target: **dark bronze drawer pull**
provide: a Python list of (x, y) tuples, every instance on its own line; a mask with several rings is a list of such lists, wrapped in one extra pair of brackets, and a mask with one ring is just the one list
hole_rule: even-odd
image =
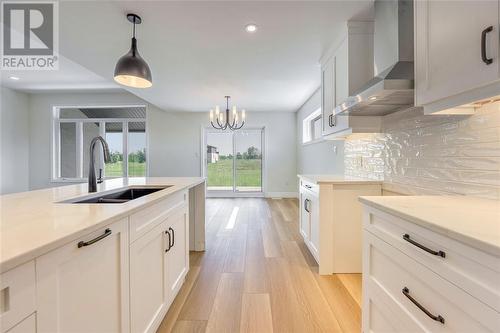
[(169, 229), (172, 233), (172, 242), (171, 247), (174, 247), (175, 243), (175, 233), (174, 228), (173, 230), (170, 226)]
[(171, 245), (171, 235), (169, 231), (165, 231), (165, 233), (168, 237), (168, 248), (164, 251), (167, 252), (171, 249), (172, 246)]
[(111, 229), (107, 228), (103, 234), (91, 240), (86, 242), (84, 241), (80, 241), (78, 244), (78, 248), (79, 248), (91, 245), (103, 239), (112, 234), (112, 233)]
[(481, 54), (482, 60), (486, 65), (490, 65), (493, 61), (493, 59), (492, 58), (488, 58), (486, 54), (486, 35), (493, 30), (493, 26), (489, 26), (481, 32)]
[(402, 293), (415, 305), (429, 317), (434, 320), (442, 323), (443, 324), (445, 323), (445, 319), (440, 315), (434, 315), (430, 312), (423, 306), (411, 296), (408, 288), (404, 287), (402, 290)]
[(445, 252), (440, 250), (439, 251), (435, 251), (411, 239), (409, 234), (404, 234), (403, 237), (404, 240), (421, 249), (433, 255), (439, 256), (443, 258), (447, 257), (446, 256)]

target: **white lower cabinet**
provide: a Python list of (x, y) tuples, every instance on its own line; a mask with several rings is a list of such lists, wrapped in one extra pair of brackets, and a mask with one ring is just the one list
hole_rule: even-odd
[[(460, 257), (473, 254), (479, 265), (487, 265), (496, 262), (486, 254), (476, 254), (472, 248), (462, 253), (453, 251), (456, 246), (464, 246), (449, 239), (443, 239), (438, 243), (432, 241), (442, 236), (428, 230), (415, 229), (411, 223), (380, 211), (365, 208), (363, 242), (363, 299), (362, 320), (363, 332), (497, 332), (500, 325), (500, 313), (493, 308), (500, 300), (496, 294), (491, 307), (487, 303), (493, 299), (484, 297), (481, 289), (489, 286), (481, 284), (472, 289), (466, 290), (462, 286), (470, 286), (474, 281), (468, 282), (470, 266), (459, 263), (464, 262)], [(406, 231), (399, 232), (398, 237), (394, 237), (398, 232), (398, 228), (406, 228)], [(449, 275), (451, 266), (455, 276)], [(491, 296), (495, 296), (495, 290), (491, 289)], [(396, 222), (394, 228), (391, 222)]]
[(189, 270), (189, 230), (188, 232), (189, 224), (188, 210), (186, 209), (175, 214), (168, 218), (168, 229), (171, 240), (167, 253), (167, 285), (169, 296), (169, 304), (171, 303), (177, 294), (183, 283), (188, 270)]
[(166, 220), (130, 245), (130, 294), (131, 332), (145, 332), (154, 331), (166, 310), (168, 306), (167, 267), (166, 248), (168, 247), (166, 233), (168, 228)]
[(188, 207), (184, 205), (157, 226), (131, 244), (130, 249), (130, 312), (131, 332), (135, 333), (144, 332), (155, 332), (160, 324), (170, 305), (177, 294), (183, 283), (189, 267), (188, 229)]
[(63, 246), (36, 259), (37, 305), (37, 332), (60, 333), (73, 332), (129, 332), (129, 258), (128, 220), (124, 219)]

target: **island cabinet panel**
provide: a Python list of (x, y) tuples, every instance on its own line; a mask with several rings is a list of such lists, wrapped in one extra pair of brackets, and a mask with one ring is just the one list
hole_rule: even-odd
[(188, 232), (189, 222), (188, 209), (181, 210), (167, 219), (169, 228), (168, 229), (170, 241), (167, 253), (167, 283), (170, 302), (172, 302), (182, 285), (185, 277), (189, 268), (189, 230)]
[(37, 332), (41, 333), (46, 332), (54, 333), (61, 332), (129, 332), (129, 253), (128, 220), (124, 219), (89, 234), (63, 246), (36, 259), (37, 305)]
[(155, 330), (167, 309), (169, 296), (167, 284), (167, 255), (166, 250), (168, 246), (167, 231), (168, 233), (168, 221), (164, 220), (163, 222), (138, 240), (131, 244), (130, 249), (130, 274), (131, 332), (149, 332)]

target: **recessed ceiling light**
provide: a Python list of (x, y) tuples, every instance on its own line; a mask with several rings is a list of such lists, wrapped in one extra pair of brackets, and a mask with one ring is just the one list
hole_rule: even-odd
[(249, 24), (245, 26), (245, 30), (250, 33), (252, 33), (256, 32), (257, 28), (257, 25), (253, 24)]
[(20, 78), (15, 76), (10, 76), (9, 79), (17, 81), (21, 79)]

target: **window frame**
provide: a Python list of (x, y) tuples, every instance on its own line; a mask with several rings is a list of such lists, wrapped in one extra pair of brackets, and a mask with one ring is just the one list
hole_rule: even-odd
[(318, 133), (320, 134), (319, 138), (315, 138), (314, 124), (317, 120), (321, 121), (321, 129), (322, 127), (322, 123), (323, 119), (322, 115), (321, 108), (318, 108), (303, 119), (302, 124), (303, 128), (302, 137), (302, 145), (307, 145), (323, 141), (322, 133)]
[[(147, 119), (148, 115), (147, 105), (137, 104), (131, 105), (75, 105), (53, 106), (51, 135), (52, 133), (51, 156), (51, 174), (50, 181), (57, 183), (80, 183), (88, 180), (87, 175), (83, 175), (83, 165), (85, 150), (83, 146), (83, 123), (99, 123), (99, 135), (105, 138), (105, 123), (122, 123), (123, 143), (123, 178), (128, 177), (128, 124), (131, 122), (145, 122), (146, 148), (146, 160), (145, 177), (149, 177), (149, 138), (148, 123)], [(135, 108), (140, 107), (145, 109), (146, 116), (143, 118), (70, 118), (60, 119), (60, 110), (67, 108), (91, 108), (96, 109), (103, 108), (107, 109), (112, 108), (129, 108)], [(60, 138), (60, 123), (75, 123), (76, 127), (76, 171), (77, 177), (61, 177), (61, 161)], [(101, 158), (99, 162), (101, 168), (105, 170), (103, 161)], [(119, 177), (107, 177), (104, 174), (104, 179), (121, 178)]]

